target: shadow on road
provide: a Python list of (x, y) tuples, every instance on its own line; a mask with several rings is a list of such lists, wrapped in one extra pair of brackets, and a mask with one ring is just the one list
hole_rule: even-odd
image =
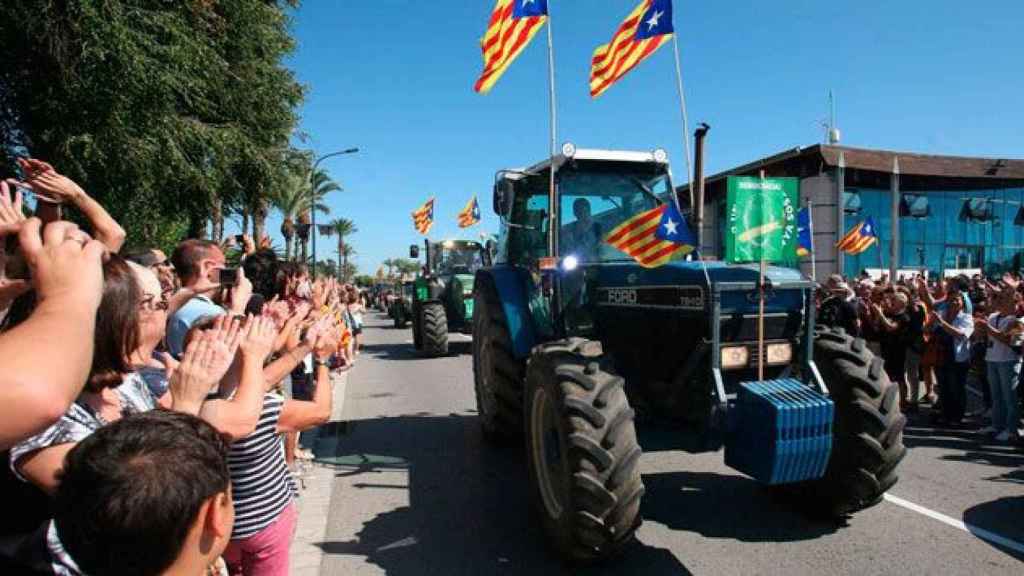
[[(325, 567), (331, 568), (331, 556), (354, 556), (381, 567), (388, 575), (535, 574), (581, 574), (587, 576), (610, 576), (616, 574), (657, 575), (684, 575), (690, 573), (669, 550), (636, 543), (610, 562), (584, 569), (569, 569), (552, 557), (544, 547), (539, 525), (531, 517), (525, 467), (521, 452), (513, 447), (493, 447), (483, 442), (476, 417), (453, 414), (420, 416), (408, 415), (350, 422), (347, 435), (340, 436), (333, 455), (321, 454), (317, 462), (336, 468), (338, 476), (355, 478), (346, 498), (356, 499), (407, 489), (409, 505), (383, 512), (365, 522), (353, 539), (331, 539), (337, 531), (329, 525), (325, 541), (319, 544), (327, 556)], [(408, 487), (383, 474), (397, 470), (408, 471)], [(343, 501), (331, 503), (339, 515), (349, 509)]]
[[(966, 510), (963, 515), (963, 521), (970, 527), (980, 528), (1008, 539), (1019, 545), (1024, 545), (1024, 531), (1021, 521), (1024, 516), (1024, 495), (1020, 496), (1005, 497), (977, 505)], [(971, 531), (977, 536), (995, 548), (1019, 560), (1024, 561), (1024, 552), (1012, 549), (981, 537), (977, 534), (975, 529)]]
[[(430, 360), (414, 348), (412, 343), (397, 343), (364, 344), (361, 348), (362, 353), (376, 359), (399, 361), (416, 360)], [(449, 341), (449, 357), (472, 353), (472, 343), (468, 341)]]
[(978, 463), (994, 466), (1013, 468), (1024, 466), (1024, 454), (1015, 447), (991, 442), (988, 438), (980, 436), (975, 430), (951, 430), (914, 426), (908, 426), (904, 431), (904, 444), (910, 449), (921, 447), (930, 447), (953, 451), (953, 454), (945, 454), (939, 457), (943, 460)]
[(815, 520), (799, 512), (792, 502), (774, 495), (755, 481), (745, 477), (703, 472), (678, 471), (666, 473), (644, 474), (643, 479), (646, 489), (641, 511), (645, 519), (663, 524), (670, 529), (692, 532), (711, 538), (728, 538), (746, 542), (786, 542), (812, 539), (837, 531), (841, 526), (833, 521)]

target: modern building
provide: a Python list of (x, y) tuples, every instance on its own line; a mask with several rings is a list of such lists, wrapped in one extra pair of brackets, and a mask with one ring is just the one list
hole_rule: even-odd
[[(926, 270), (932, 275), (970, 274), (980, 270), (989, 273), (1024, 269), (1024, 160), (944, 156), (865, 149), (821, 144), (786, 151), (705, 178), (705, 213), (702, 240), (704, 257), (722, 257), (725, 226), (727, 176), (740, 176), (793, 177), (800, 178), (800, 206), (812, 205), (815, 273), (819, 282), (835, 271), (850, 276), (865, 270), (877, 274), (884, 270), (892, 276)], [(835, 245), (848, 229), (869, 217), (873, 218), (880, 242), (859, 255), (838, 254)], [(690, 192), (686, 186), (678, 190), (682, 204), (687, 204)], [(811, 274), (811, 256), (799, 264), (805, 273)]]

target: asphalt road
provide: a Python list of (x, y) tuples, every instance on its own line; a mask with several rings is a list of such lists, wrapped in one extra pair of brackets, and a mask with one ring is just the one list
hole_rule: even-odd
[(612, 563), (583, 569), (565, 568), (546, 551), (529, 503), (522, 450), (496, 449), (482, 440), (474, 407), (469, 339), (456, 336), (449, 358), (419, 359), (411, 345), (411, 331), (392, 329), (385, 318), (373, 313), (366, 331), (364, 351), (351, 375), (335, 454), (320, 455), (335, 471), (328, 524), (324, 540), (322, 574), (456, 575), (467, 574), (915, 574), (1024, 575), (1024, 450), (980, 443), (970, 432), (941, 433), (929, 428), (922, 417), (909, 423), (904, 440), (911, 450), (901, 466), (901, 479), (884, 502), (851, 518), (845, 525), (815, 520), (797, 510), (793, 503), (778, 500), (752, 480), (724, 466), (721, 453), (699, 455), (646, 449), (641, 464), (646, 489), (637, 544)]

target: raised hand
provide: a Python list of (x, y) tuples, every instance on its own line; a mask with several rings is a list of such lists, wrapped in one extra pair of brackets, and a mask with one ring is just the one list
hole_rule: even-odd
[(39, 199), (46, 202), (58, 204), (68, 202), (73, 202), (78, 198), (87, 194), (71, 179), (58, 173), (53, 167), (46, 163), (35, 159), (19, 159), (18, 162), (20, 166), (27, 175), (26, 180), (19, 184), (32, 190)]
[(197, 415), (206, 397), (218, 382), (223, 374), (218, 375), (219, 367), (215, 350), (213, 332), (206, 332), (193, 339), (185, 350), (180, 363), (170, 379), (169, 384), (173, 409), (179, 411)]
[(253, 287), (250, 281), (245, 277), (244, 270), (240, 267), (237, 271), (237, 283), (230, 291), (231, 310), (236, 314), (244, 314), (246, 306), (253, 292)]
[(212, 328), (206, 332), (212, 343), (213, 353), (212, 368), (217, 376), (219, 382), (230, 368), (244, 335), (245, 328), (239, 318), (234, 318), (224, 315), (216, 319)]
[(316, 359), (325, 362), (338, 351), (340, 339), (337, 330), (329, 327), (328, 328), (317, 331), (313, 347), (314, 354)]
[(49, 301), (71, 302), (80, 303), (94, 310), (99, 305), (103, 285), (102, 264), (105, 248), (100, 242), (90, 239), (79, 231), (76, 225), (62, 221), (50, 223), (41, 233), (41, 220), (31, 217), (23, 224), (19, 233), (20, 246), (31, 271), (32, 283), (38, 295), (40, 306)]
[(15, 181), (15, 192), (12, 199), (10, 192), (9, 181), (0, 181), (0, 237), (10, 234), (17, 233), (20, 229), (22, 224), (26, 219), (22, 210), (23, 199), (22, 194)]
[(273, 350), (277, 332), (272, 318), (261, 316), (259, 317), (249, 317), (244, 328), (239, 349), (246, 358), (262, 364)]

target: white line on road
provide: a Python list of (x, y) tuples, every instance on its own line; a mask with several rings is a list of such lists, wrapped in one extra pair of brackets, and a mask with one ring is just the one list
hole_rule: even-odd
[(916, 512), (953, 527), (969, 533), (981, 539), (1014, 551), (1018, 553), (1024, 554), (1024, 544), (1010, 539), (987, 530), (966, 523), (887, 493), (883, 496), (887, 501)]

